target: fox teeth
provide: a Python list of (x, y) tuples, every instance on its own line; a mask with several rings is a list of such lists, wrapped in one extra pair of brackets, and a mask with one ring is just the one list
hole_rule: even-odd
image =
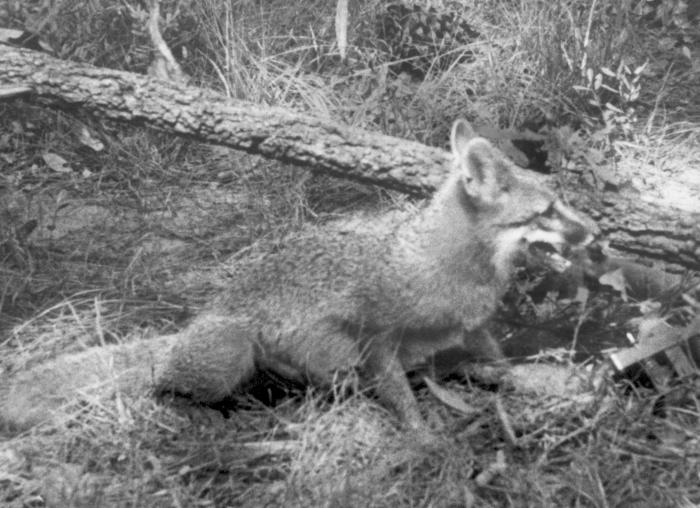
[(553, 251), (545, 253), (545, 259), (547, 260), (547, 264), (554, 270), (559, 273), (566, 271), (572, 264), (572, 262), (565, 258), (557, 252)]

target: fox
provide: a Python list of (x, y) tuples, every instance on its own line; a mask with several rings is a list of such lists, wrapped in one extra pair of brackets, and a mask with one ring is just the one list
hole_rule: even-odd
[(198, 403), (214, 405), (237, 391), (260, 369), (268, 369), (285, 378), (330, 387), (340, 373), (356, 370), (363, 386), (371, 386), (379, 401), (391, 410), (410, 431), (429, 432), (406, 374), (442, 352), (456, 350), (466, 352), (470, 361), (509, 367), (499, 345), (487, 329), (509, 285), (520, 255), (564, 253), (592, 242), (595, 233), (589, 222), (540, 183), (515, 173), (514, 164), (489, 141), (476, 135), (468, 121), (455, 120), (450, 133), (451, 159), (446, 180), (427, 203), (408, 209), (361, 214), (320, 225), (307, 225), (277, 243), (255, 245), (246, 256), (236, 260), (227, 268), (230, 281), (184, 329), (174, 334), (125, 343), (99, 346), (57, 357), (29, 369), (6, 376), (0, 383), (0, 427), (23, 430), (51, 418), (61, 406), (93, 388), (105, 394), (118, 390), (128, 394), (182, 395)]

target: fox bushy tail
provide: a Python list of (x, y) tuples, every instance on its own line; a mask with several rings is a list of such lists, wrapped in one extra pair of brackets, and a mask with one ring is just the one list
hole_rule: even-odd
[(0, 429), (18, 431), (52, 418), (65, 406), (77, 400), (109, 396), (117, 392), (133, 396), (141, 394), (172, 392), (189, 396), (201, 402), (218, 401), (252, 374), (255, 364), (253, 344), (240, 335), (235, 321), (229, 318), (206, 315), (199, 318), (178, 334), (155, 337), (151, 339), (91, 348), (79, 353), (65, 354), (31, 368), (0, 379)]
[(130, 343), (91, 348), (83, 352), (63, 355), (24, 371), (17, 372), (0, 382), (0, 425), (10, 430), (21, 430), (52, 417), (56, 410), (80, 396), (87, 398), (96, 394), (106, 394), (148, 387), (158, 375), (158, 370), (162, 369), (163, 351), (171, 348), (175, 336), (163, 336), (152, 340), (136, 341)]

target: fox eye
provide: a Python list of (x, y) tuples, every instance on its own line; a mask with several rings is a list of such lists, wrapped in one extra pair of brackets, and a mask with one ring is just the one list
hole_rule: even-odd
[(555, 206), (554, 202), (551, 202), (547, 207), (541, 214), (544, 217), (550, 218), (551, 217), (555, 214)]

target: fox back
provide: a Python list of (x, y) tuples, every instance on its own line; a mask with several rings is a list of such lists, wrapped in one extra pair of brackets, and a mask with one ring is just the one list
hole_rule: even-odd
[[(440, 351), (458, 346), (476, 358), (502, 362), (499, 346), (484, 329), (506, 289), (517, 256), (584, 244), (592, 238), (584, 221), (544, 186), (516, 175), (510, 162), (485, 139), (476, 137), (466, 122), (456, 121), (451, 134), (453, 169), (442, 187), (425, 207), (375, 214), (363, 214), (321, 226), (310, 226), (278, 243), (258, 243), (244, 259), (235, 260), (227, 267), (228, 285), (190, 325), (177, 335), (61, 357), (0, 384), (0, 420), (22, 426), (39, 420), (81, 388), (79, 364), (109, 365), (117, 377), (116, 389), (180, 393), (203, 402), (216, 402), (238, 388), (261, 366), (287, 377), (329, 385), (338, 371), (359, 368), (363, 378), (374, 385), (378, 395), (412, 428), (421, 429), (424, 425), (404, 373)], [(90, 381), (108, 376), (91, 372)], [(94, 361), (106, 355), (107, 361)]]

